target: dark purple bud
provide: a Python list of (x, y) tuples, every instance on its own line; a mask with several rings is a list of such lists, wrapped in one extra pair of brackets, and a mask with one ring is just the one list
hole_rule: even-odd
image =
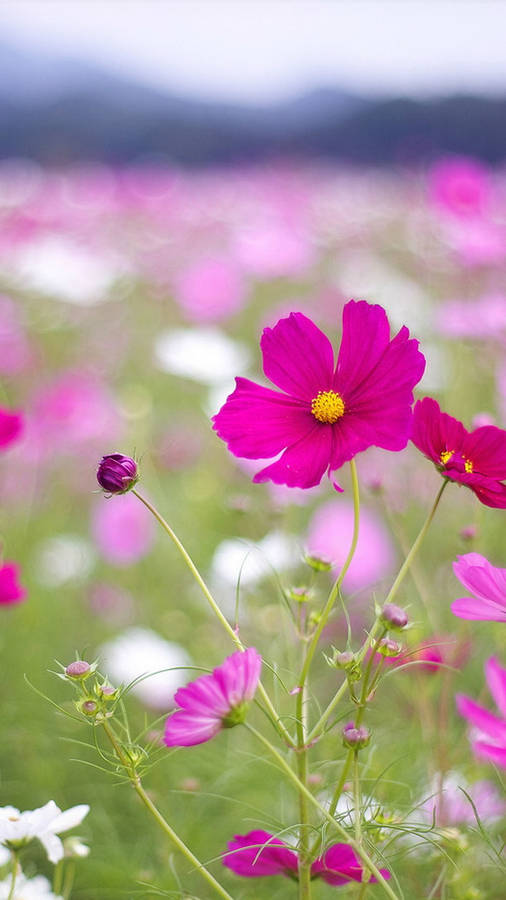
[(101, 487), (109, 494), (122, 494), (134, 487), (138, 480), (138, 469), (135, 460), (129, 457), (119, 453), (104, 456), (99, 465), (97, 472), (97, 480)]
[(381, 620), (388, 628), (395, 629), (404, 629), (408, 623), (408, 617), (406, 611), (396, 605), (391, 603), (384, 604), (381, 614)]
[(369, 729), (364, 726), (355, 727), (354, 723), (350, 721), (343, 729), (342, 733), (344, 746), (350, 749), (358, 750), (364, 748), (369, 743), (371, 735)]
[(65, 674), (72, 678), (84, 678), (91, 672), (91, 668), (90, 664), (83, 660), (78, 660), (69, 664), (65, 669)]

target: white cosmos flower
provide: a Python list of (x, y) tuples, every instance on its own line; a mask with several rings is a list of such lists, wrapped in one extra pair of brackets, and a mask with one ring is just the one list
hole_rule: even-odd
[(277, 531), (269, 532), (259, 543), (252, 544), (240, 538), (225, 539), (216, 549), (211, 564), (211, 570), (213, 578), (235, 588), (239, 577), (242, 585), (247, 586), (254, 585), (274, 571), (278, 573), (294, 567), (300, 562), (301, 553), (295, 538)]
[(11, 848), (15, 848), (23, 846), (36, 838), (42, 843), (51, 862), (56, 863), (63, 858), (64, 852), (63, 845), (58, 835), (80, 824), (89, 811), (89, 806), (84, 804), (73, 807), (63, 812), (53, 801), (49, 801), (46, 805), (38, 809), (22, 812), (11, 806), (0, 808), (0, 844)]
[(157, 339), (155, 345), (155, 356), (159, 366), (164, 371), (210, 385), (221, 385), (232, 381), (234, 376), (244, 372), (250, 362), (250, 354), (246, 347), (216, 328), (195, 328), (193, 329), (176, 329), (162, 333)]
[[(48, 880), (42, 876), (37, 876), (31, 879), (27, 879), (22, 873), (19, 873), (16, 880), (14, 894), (11, 900), (63, 900), (60, 896), (55, 895), (51, 890), (51, 886)], [(12, 876), (10, 876), (0, 883), (0, 900), (5, 900), (9, 897), (11, 885)]]
[(154, 709), (167, 710), (172, 704), (175, 691), (186, 683), (188, 674), (184, 669), (192, 664), (187, 652), (178, 644), (167, 641), (153, 630), (139, 627), (131, 627), (99, 649), (101, 671), (108, 675), (114, 684), (122, 683), (127, 684), (140, 676), (155, 673), (144, 679), (134, 686), (133, 692), (142, 701)]

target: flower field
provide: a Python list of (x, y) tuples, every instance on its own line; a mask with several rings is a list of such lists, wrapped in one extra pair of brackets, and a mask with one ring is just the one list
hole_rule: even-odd
[(100, 165), (50, 170), (19, 160), (0, 163), (0, 646), (2, 661), (0, 769), (0, 898), (7, 900), (117, 900), (143, 897), (325, 900), (334, 896), (359, 900), (500, 900), (504, 897), (506, 794), (506, 175), (457, 156), (423, 169), (368, 170), (292, 163), (184, 172), (153, 164), (115, 169)]

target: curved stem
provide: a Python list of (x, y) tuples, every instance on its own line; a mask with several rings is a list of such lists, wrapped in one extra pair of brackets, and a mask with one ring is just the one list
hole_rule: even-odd
[[(152, 514), (169, 536), (175, 545), (218, 620), (234, 643), (238, 650), (242, 651), (246, 649), (237, 632), (230, 624), (222, 612), (192, 559), (186, 549), (166, 520), (151, 503), (134, 488), (132, 492)], [(258, 690), (268, 710), (270, 716), (281, 737), (288, 745), (293, 746), (292, 738), (283, 724), (272, 703), (261, 681), (258, 686)]]
[(142, 786), (140, 778), (133, 769), (130, 761), (125, 754), (113, 731), (108, 722), (104, 721), (102, 725), (106, 734), (114, 749), (116, 755), (126, 772), (137, 794), (160, 827), (178, 849), (223, 900), (234, 900), (230, 895), (191, 851), (171, 827), (152, 801)]
[(429, 528), (438, 506), (449, 479), (444, 479), (429, 513), (420, 531), (403, 563), (393, 584), (385, 600), (385, 604), (393, 601), (399, 588), (410, 568), (413, 560), (416, 555), (423, 540)]
[(350, 845), (361, 859), (364, 865), (375, 877), (390, 900), (399, 900), (399, 899), (374, 863), (366, 852), (330, 814), (319, 802), (316, 798), (300, 780), (282, 756), (263, 735), (246, 722), (245, 725), (252, 734), (267, 748), (284, 772), (300, 793), (304, 794), (311, 803), (346, 843)]

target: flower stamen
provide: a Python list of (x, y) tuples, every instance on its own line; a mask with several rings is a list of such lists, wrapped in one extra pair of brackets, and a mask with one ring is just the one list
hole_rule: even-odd
[(343, 400), (339, 393), (331, 391), (321, 391), (311, 400), (311, 411), (313, 415), (319, 422), (327, 424), (333, 424), (344, 415), (345, 409), (345, 405)]
[(440, 456), (441, 462), (444, 466), (445, 465), (449, 462), (455, 452), (452, 450), (446, 450), (441, 452)]

